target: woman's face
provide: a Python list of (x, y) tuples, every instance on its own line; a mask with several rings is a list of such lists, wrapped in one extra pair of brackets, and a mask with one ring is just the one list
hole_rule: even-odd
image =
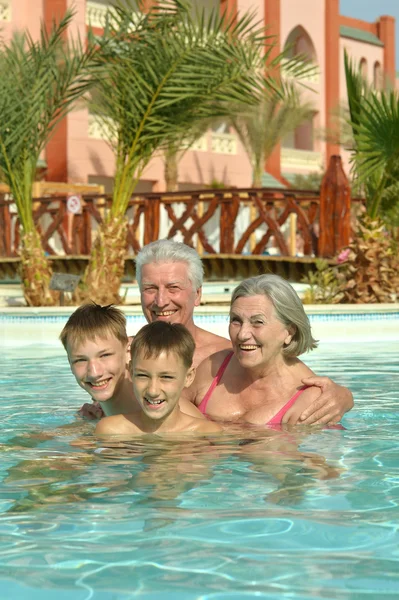
[(235, 354), (240, 363), (244, 367), (252, 368), (265, 365), (270, 365), (283, 359), (282, 349), (291, 341), (293, 333), (277, 319), (272, 302), (265, 295), (254, 295), (256, 296), (238, 298), (231, 306), (230, 313), (229, 333)]

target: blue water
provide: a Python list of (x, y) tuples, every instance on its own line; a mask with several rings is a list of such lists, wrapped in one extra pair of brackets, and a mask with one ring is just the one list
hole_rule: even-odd
[[(7, 600), (129, 600), (133, 598), (191, 600), (264, 599), (349, 599), (399, 598), (399, 539), (398, 526), (399, 476), (398, 345), (351, 345), (323, 346), (305, 359), (319, 374), (328, 374), (354, 391), (357, 407), (344, 419), (345, 430), (317, 430), (285, 433), (266, 431), (225, 434), (214, 443), (143, 438), (125, 448), (98, 449), (91, 435), (92, 425), (76, 421), (74, 412), (86, 399), (85, 393), (77, 387), (69, 371), (65, 355), (53, 348), (8, 349), (0, 355), (0, 413), (2, 425), (0, 437), (0, 598)], [(77, 436), (88, 442), (86, 447), (69, 445)]]

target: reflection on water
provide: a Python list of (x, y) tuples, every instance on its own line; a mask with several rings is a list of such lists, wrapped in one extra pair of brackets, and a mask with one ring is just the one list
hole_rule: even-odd
[[(210, 439), (170, 436), (166, 439), (153, 435), (147, 435), (130, 442), (118, 442), (117, 438), (98, 446), (95, 439), (89, 435), (72, 442), (72, 448), (63, 452), (41, 450), (34, 458), (21, 460), (9, 468), (3, 483), (15, 494), (15, 501), (7, 508), (8, 513), (26, 512), (53, 505), (77, 503), (88, 501), (119, 503), (121, 498), (125, 501), (147, 505), (167, 501), (168, 506), (180, 506), (181, 495), (195, 488), (211, 485), (214, 476), (223, 472), (227, 475), (233, 473), (236, 465), (252, 479), (266, 478), (274, 489), (269, 493), (268, 502), (298, 502), (298, 493), (303, 494), (314, 485), (315, 481), (338, 477), (341, 470), (328, 464), (324, 457), (316, 453), (303, 453), (297, 448), (306, 434), (302, 433), (252, 430), (248, 429), (237, 434), (225, 433)], [(27, 434), (10, 440), (6, 446), (7, 452), (20, 452), (40, 441), (57, 440), (57, 435), (69, 433), (74, 429), (55, 430), (48, 434)], [(18, 442), (14, 447), (10, 442)]]
[[(396, 598), (399, 594), (397, 521), (399, 494), (398, 477), (399, 453), (398, 430), (398, 361), (395, 348), (353, 348), (349, 357), (342, 356), (342, 348), (329, 348), (310, 357), (317, 372), (329, 373), (354, 388), (358, 409), (345, 419), (346, 430), (309, 430), (283, 432), (250, 428), (223, 434), (211, 439), (144, 437), (127, 442), (98, 442), (92, 437), (93, 425), (75, 419), (74, 411), (86, 398), (68, 372), (64, 355), (43, 354), (23, 361), (12, 355), (0, 358), (2, 389), (0, 446), (2, 479), (0, 486), (0, 597), (20, 600), (129, 600), (133, 598), (197, 600), (264, 597), (268, 598), (322, 599)], [(85, 444), (71, 445), (77, 437)]]

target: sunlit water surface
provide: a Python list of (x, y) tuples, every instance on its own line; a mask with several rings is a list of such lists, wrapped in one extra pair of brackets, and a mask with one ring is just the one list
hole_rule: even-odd
[[(399, 598), (399, 545), (398, 522), (399, 479), (398, 352), (395, 344), (323, 345), (304, 359), (314, 370), (352, 388), (357, 406), (344, 420), (345, 430), (278, 432), (263, 430), (222, 435), (211, 443), (193, 439), (183, 441), (146, 437), (120, 448), (100, 449), (91, 436), (93, 425), (75, 421), (75, 411), (86, 399), (85, 393), (77, 387), (69, 371), (65, 355), (53, 348), (8, 349), (0, 355), (1, 439), (0, 598), (8, 600), (125, 600), (134, 598), (190, 600), (231, 599), (344, 599)], [(74, 438), (84, 436), (90, 444), (84, 448), (69, 445)]]

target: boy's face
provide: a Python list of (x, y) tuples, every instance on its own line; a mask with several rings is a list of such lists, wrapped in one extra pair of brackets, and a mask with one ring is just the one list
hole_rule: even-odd
[(89, 393), (94, 401), (103, 402), (115, 398), (120, 390), (125, 379), (130, 358), (130, 342), (124, 344), (111, 334), (103, 337), (97, 337), (93, 340), (87, 339), (81, 343), (75, 342), (67, 343), (67, 352), (71, 370), (78, 384)]
[(141, 408), (147, 417), (154, 420), (163, 420), (172, 412), (178, 403), (183, 388), (191, 385), (195, 375), (195, 369), (191, 366), (188, 370), (180, 357), (173, 353), (163, 352), (156, 357), (145, 358), (140, 352), (132, 360), (132, 379), (135, 396)]

